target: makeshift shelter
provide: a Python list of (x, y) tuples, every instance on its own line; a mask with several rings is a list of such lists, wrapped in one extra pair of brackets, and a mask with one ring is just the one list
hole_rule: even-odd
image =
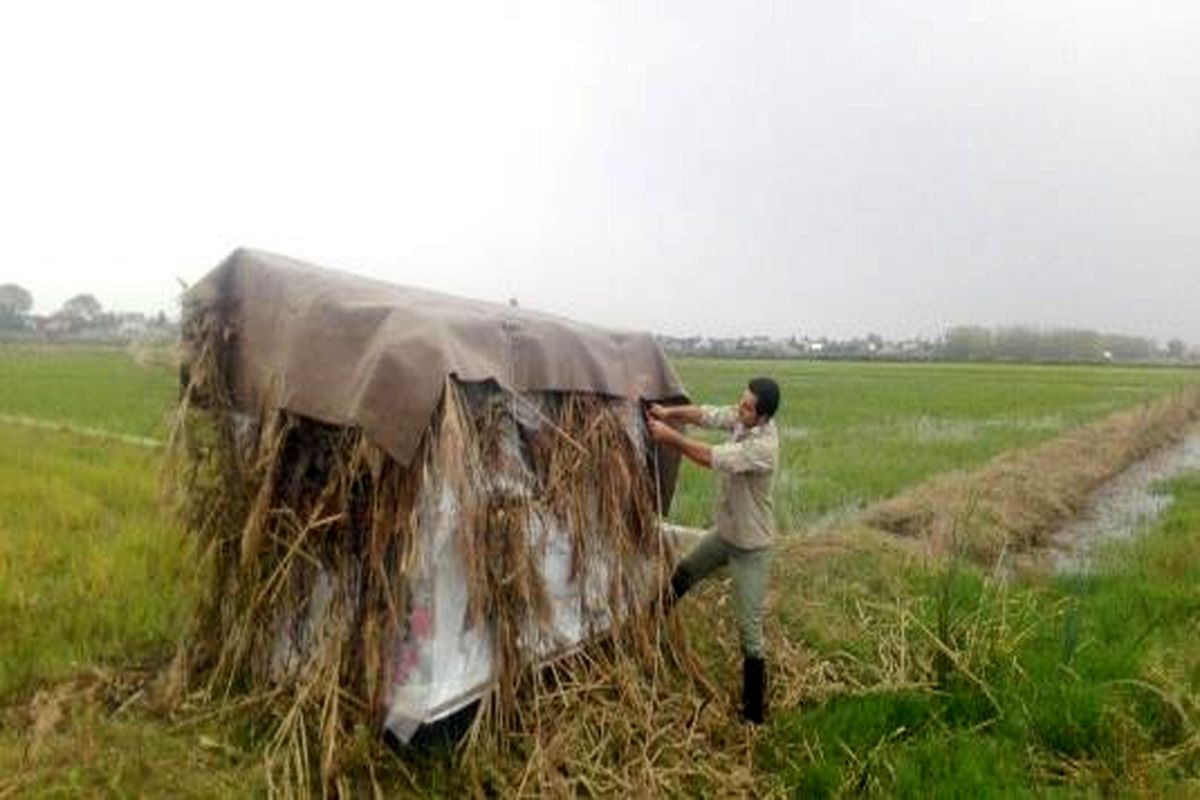
[[(406, 741), (421, 727), (484, 697), (505, 714), (515, 707), (518, 675), (595, 637), (644, 637), (673, 556), (659, 524), (670, 502), (678, 461), (646, 438), (641, 404), (684, 400), (684, 388), (650, 335), (610, 331), (531, 311), (386, 284), (260, 252), (239, 249), (183, 297), (183, 388), (172, 452), (187, 527), (196, 544), (202, 596), (185, 653), (187, 672), (222, 693), (284, 687), (300, 710), (320, 714), (322, 771), (333, 770), (338, 732), (366, 721)], [(288, 717), (277, 736), (303, 743), (304, 733)]]

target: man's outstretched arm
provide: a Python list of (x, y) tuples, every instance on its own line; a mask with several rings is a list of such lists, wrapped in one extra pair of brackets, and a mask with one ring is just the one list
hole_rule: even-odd
[(680, 422), (692, 425), (701, 425), (703, 420), (703, 410), (700, 406), (690, 405), (666, 406), (657, 403), (649, 404), (648, 410), (649, 416), (653, 419), (669, 422)]
[[(701, 466), (712, 469), (712, 446), (700, 441), (689, 438), (654, 416), (652, 411), (647, 423), (648, 429), (651, 437), (655, 442), (676, 448), (686, 457)], [(674, 408), (681, 409), (688, 409), (696, 407), (682, 406)]]

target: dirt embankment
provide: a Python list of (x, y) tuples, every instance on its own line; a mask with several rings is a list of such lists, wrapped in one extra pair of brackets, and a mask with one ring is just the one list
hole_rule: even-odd
[(1116, 414), (1031, 449), (1004, 454), (976, 471), (946, 473), (867, 509), (860, 520), (871, 528), (924, 542), (933, 554), (959, 553), (983, 563), (993, 563), (1003, 552), (1022, 552), (1047, 545), (1052, 533), (1083, 510), (1093, 492), (1120, 472), (1158, 450), (1181, 440), (1190, 426), (1200, 420), (1200, 388), (1190, 388), (1158, 401)]

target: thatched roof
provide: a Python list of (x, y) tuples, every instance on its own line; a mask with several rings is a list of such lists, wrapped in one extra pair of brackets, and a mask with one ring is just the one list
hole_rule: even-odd
[(225, 330), (226, 368), (237, 407), (253, 412), (273, 407), (331, 424), (357, 427), (401, 464), (409, 464), (428, 426), (449, 375), (466, 382), (491, 380), (516, 392), (553, 391), (588, 393), (628, 399), (665, 400), (684, 396), (684, 387), (650, 334), (611, 331), (542, 313), (390, 284), (318, 267), (270, 253), (239, 248), (184, 296), (185, 346), (190, 317), (216, 311)]

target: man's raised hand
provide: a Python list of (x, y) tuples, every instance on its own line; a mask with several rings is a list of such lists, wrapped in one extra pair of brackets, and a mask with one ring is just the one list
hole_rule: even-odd
[(657, 403), (651, 403), (648, 407), (648, 413), (651, 419), (666, 421), (669, 417), (669, 413), (667, 408)]
[(664, 443), (673, 441), (679, 435), (672, 427), (659, 419), (652, 417), (646, 421), (649, 434), (652, 440), (659, 443)]

